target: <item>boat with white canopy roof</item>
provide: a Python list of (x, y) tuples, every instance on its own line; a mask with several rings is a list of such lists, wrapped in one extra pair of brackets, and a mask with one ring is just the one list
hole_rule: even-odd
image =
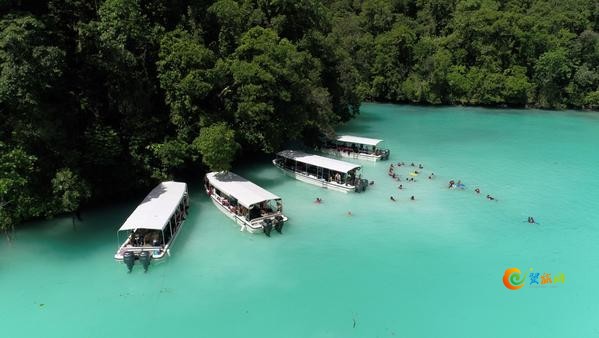
[(310, 154), (295, 150), (285, 150), (276, 154), (273, 164), (282, 170), (286, 174), (299, 180), (308, 183), (325, 188), (343, 192), (360, 192), (364, 191), (368, 185), (368, 180), (361, 178), (360, 170), (361, 166), (356, 164), (342, 161), (321, 156)]
[(127, 233), (127, 237), (117, 251), (114, 257), (117, 261), (124, 261), (127, 265), (130, 272), (136, 260), (140, 260), (146, 270), (151, 260), (164, 258), (166, 254), (170, 254), (170, 250), (188, 213), (189, 199), (186, 183), (169, 181), (160, 183), (149, 193), (119, 229), (117, 235), (120, 240), (120, 233)]
[(206, 192), (214, 204), (217, 208), (241, 227), (240, 231), (246, 230), (251, 233), (263, 232), (270, 237), (271, 230), (274, 228), (277, 232), (281, 233), (284, 224), (288, 219), (283, 213), (283, 203), (280, 197), (268, 191), (240, 176), (231, 172), (211, 172), (206, 175), (204, 184)]
[(327, 140), (322, 147), (322, 152), (339, 157), (349, 158), (372, 161), (385, 160), (389, 158), (390, 153), (389, 149), (380, 148), (379, 145), (384, 140), (370, 138), (347, 135), (342, 135), (333, 140)]

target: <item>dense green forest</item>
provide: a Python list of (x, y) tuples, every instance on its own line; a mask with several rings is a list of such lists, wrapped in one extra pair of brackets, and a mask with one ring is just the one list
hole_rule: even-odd
[(274, 152), (291, 139), (312, 139), (320, 133), (330, 134), (336, 124), (353, 118), (363, 100), (438, 104), (498, 105), (596, 109), (599, 104), (599, 0), (322, 0), (46, 0), (0, 0), (0, 229), (9, 230), (23, 220), (77, 211), (82, 204), (122, 196), (170, 177), (199, 174), (202, 161), (214, 169), (228, 169), (232, 157), (249, 152)]

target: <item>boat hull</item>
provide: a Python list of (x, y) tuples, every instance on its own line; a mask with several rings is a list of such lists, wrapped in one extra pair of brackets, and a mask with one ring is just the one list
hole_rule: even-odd
[(173, 236), (169, 242), (164, 248), (151, 246), (141, 247), (127, 247), (128, 240), (125, 241), (114, 256), (115, 260), (122, 262), (123, 260), (123, 255), (126, 251), (130, 251), (138, 254), (139, 252), (144, 251), (150, 251), (152, 255), (152, 260), (160, 261), (164, 259), (168, 256), (170, 256), (170, 249), (176, 240), (178, 236), (185, 221), (184, 220), (173, 235)]
[(332, 190), (338, 191), (346, 193), (351, 192), (355, 192), (355, 186), (347, 185), (342, 185), (331, 182), (311, 176), (300, 173), (298, 173), (280, 166), (273, 160), (273, 164), (287, 175), (300, 181), (307, 183), (327, 189)]
[(337, 151), (336, 149), (325, 148), (321, 150), (322, 152), (335, 157), (340, 158), (347, 158), (359, 160), (370, 161), (375, 162), (383, 159), (382, 155), (369, 154), (352, 152)]
[[(264, 218), (259, 218), (252, 221), (248, 221), (234, 213), (217, 201), (215, 197), (211, 194), (210, 198), (212, 202), (217, 208), (220, 211), (227, 217), (233, 221), (236, 224), (240, 226), (240, 231), (246, 231), (250, 233), (259, 233), (263, 232), (263, 228), (261, 223)], [(279, 216), (283, 217), (283, 222), (288, 221), (287, 217), (282, 214)], [(273, 216), (269, 216), (268, 218)]]

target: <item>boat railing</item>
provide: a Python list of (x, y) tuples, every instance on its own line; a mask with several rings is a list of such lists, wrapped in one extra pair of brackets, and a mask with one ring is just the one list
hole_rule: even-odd
[(119, 250), (119, 254), (123, 254), (125, 252), (130, 252), (139, 253), (143, 251), (150, 251), (161, 250), (165, 249), (161, 246), (124, 246)]
[(259, 217), (255, 218), (250, 221), (251, 223), (258, 222), (263, 221), (261, 220), (273, 218), (277, 216), (283, 216), (283, 214), (279, 211), (275, 211), (277, 212), (268, 213)]
[(383, 155), (388, 152), (389, 152), (389, 150), (385, 148), (379, 148), (375, 151), (373, 151), (366, 149), (356, 149), (351, 147), (343, 146), (333, 146), (335, 145), (327, 147), (326, 148), (334, 150), (338, 152), (344, 152), (350, 154), (350, 153), (359, 154), (371, 155), (376, 156)]

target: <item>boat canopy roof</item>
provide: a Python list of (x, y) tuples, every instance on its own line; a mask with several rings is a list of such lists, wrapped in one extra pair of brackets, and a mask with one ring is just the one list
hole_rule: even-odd
[(240, 176), (231, 172), (211, 172), (206, 175), (209, 182), (217, 189), (237, 199), (238, 203), (249, 209), (254, 204), (266, 201), (280, 199), (280, 197), (268, 191)]
[(336, 140), (340, 142), (346, 142), (350, 143), (367, 145), (371, 146), (375, 146), (382, 142), (383, 140), (355, 136), (345, 135), (340, 135), (342, 136), (338, 136)]
[(359, 165), (355, 164), (338, 160), (316, 155), (308, 154), (300, 151), (292, 150), (285, 150), (278, 153), (278, 155), (283, 157), (307, 164), (335, 171), (346, 173), (354, 169), (362, 167)]
[(163, 230), (167, 225), (171, 217), (182, 200), (187, 189), (187, 183), (168, 181), (170, 182), (162, 182), (149, 193), (142, 202), (127, 219), (118, 231), (141, 229)]

